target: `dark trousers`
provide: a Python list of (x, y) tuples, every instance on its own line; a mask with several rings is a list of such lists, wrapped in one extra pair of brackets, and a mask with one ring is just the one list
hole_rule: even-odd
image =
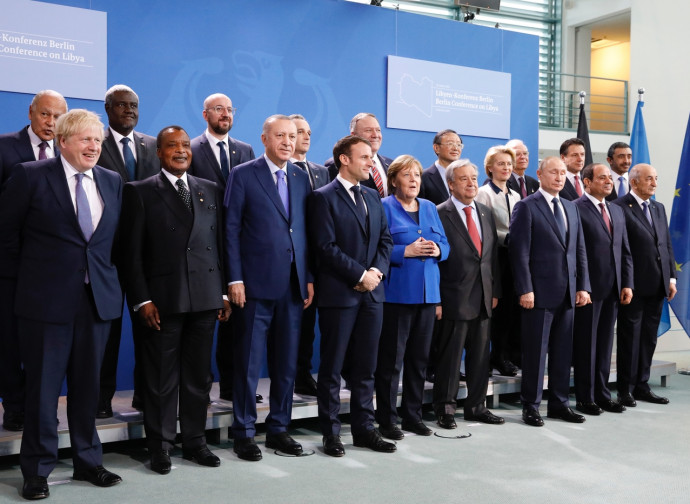
[(315, 329), (317, 309), (316, 308), (316, 298), (308, 308), (303, 311), (301, 329), (297, 366), (297, 376), (302, 375), (311, 374), (313, 353), (313, 345), (315, 338)]
[(403, 375), (403, 387), (400, 414), (403, 420), (418, 422), (422, 420), (422, 406), (426, 368), (435, 318), (435, 304), (407, 304), (383, 303), (383, 324), (379, 343), (377, 365), (375, 375), (375, 387), (377, 400), (376, 419), (378, 423), (384, 425), (395, 424), (398, 418), (396, 407), (401, 370)]
[(141, 340), (144, 380), (143, 386), (144, 424), (149, 449), (173, 449), (176, 432), (179, 400), (179, 417), (183, 448), (194, 449), (206, 444), (204, 437), (210, 384), (208, 378), (210, 373), (213, 336), (218, 310), (208, 310), (199, 312), (175, 314), (161, 314), (160, 331), (147, 328)]
[(319, 422), (323, 435), (339, 435), (341, 424), (339, 417), (341, 373), (347, 355), (352, 356), (348, 360), (348, 377), (351, 393), (350, 412), (352, 433), (356, 435), (374, 429), (374, 408), (373, 404), (374, 378), (383, 314), (383, 304), (373, 300), (370, 293), (362, 294), (359, 305), (345, 308), (319, 307), (319, 325), (321, 333), (320, 362), (317, 384), (317, 394)]
[(619, 393), (632, 393), (636, 391), (646, 391), (650, 389), (648, 383), (653, 356), (657, 342), (657, 333), (663, 306), (663, 296), (642, 296), (634, 295), (630, 304), (620, 306), (618, 315), (617, 338), (617, 389)]
[(3, 400), (3, 406), (5, 414), (21, 413), (24, 409), (25, 395), (25, 377), (20, 354), (20, 341), (17, 330), (17, 321), (14, 312), (14, 292), (16, 283), (14, 279), (0, 278), (0, 297), (2, 301), (0, 305), (0, 396)]
[(515, 323), (515, 314), (517, 307), (512, 272), (508, 255), (508, 248), (499, 246), (498, 253), (498, 259), (503, 296), (499, 300), (497, 306), (493, 309), (490, 326), (491, 352), (491, 362), (497, 365), (504, 360), (510, 360), (515, 349), (519, 349), (520, 329)]
[(568, 304), (562, 303), (558, 308), (552, 309), (535, 308), (528, 310), (522, 308), (522, 375), (521, 398), (524, 407), (538, 408), (542, 398), (546, 356), (548, 352), (548, 366), (549, 394), (548, 407), (554, 411), (569, 406), (569, 389), (572, 352), (573, 324), (574, 309)]
[(610, 400), (611, 396), (608, 386), (608, 382), (610, 373), (614, 328), (618, 311), (618, 294), (613, 288), (607, 299), (594, 301), (590, 304), (575, 309), (573, 345), (573, 357), (574, 377), (576, 398), (578, 402), (590, 402)]
[(231, 397), (233, 392), (233, 364), (234, 354), (233, 350), (234, 328), (234, 322), (231, 314), (231, 318), (226, 322), (218, 324), (217, 333), (217, 340), (215, 357), (219, 376), (219, 393), (221, 398)]
[(463, 348), (465, 352), (465, 371), (468, 391), (468, 395), (464, 402), (464, 414), (478, 415), (486, 411), (485, 401), (488, 384), (489, 354), (489, 326), (490, 320), (483, 312), (479, 317), (471, 320), (454, 320), (442, 318), (438, 340), (436, 376), (433, 392), (433, 404), (436, 414), (454, 414), (456, 410), (456, 404), (459, 385), (459, 371), (462, 358)]
[(26, 399), (24, 428), (20, 453), (20, 463), (24, 478), (35, 476), (48, 477), (56, 465), (58, 454), (57, 407), (63, 380), (67, 378), (67, 413), (74, 470), (82, 470), (102, 465), (102, 448), (96, 429), (95, 418), (99, 394), (100, 368), (111, 322), (99, 320), (89, 286), (85, 286), (79, 305), (79, 309), (72, 321), (64, 324), (55, 324), (18, 317), (18, 329), (22, 335), (22, 356), (26, 373)]

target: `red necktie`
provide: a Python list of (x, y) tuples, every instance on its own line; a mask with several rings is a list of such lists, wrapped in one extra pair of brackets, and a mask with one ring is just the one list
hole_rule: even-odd
[(580, 179), (579, 175), (575, 175), (574, 177), (575, 183), (575, 188), (578, 195), (578, 196), (582, 196), (583, 192), (582, 193), (582, 188), (580, 183)]
[(375, 164), (374, 165), (371, 169), (375, 184), (379, 193), (382, 198), (385, 197), (385, 194), (381, 177)]
[(607, 229), (611, 235), (611, 225), (609, 217), (605, 209), (605, 207), (604, 203), (599, 203), (599, 205), (603, 219)]
[(478, 252), (479, 256), (483, 255), (482, 254), (482, 243), (479, 236), (478, 230), (474, 221), (472, 217), (472, 209), (469, 205), (463, 208), (466, 216), (467, 227), (469, 234)]

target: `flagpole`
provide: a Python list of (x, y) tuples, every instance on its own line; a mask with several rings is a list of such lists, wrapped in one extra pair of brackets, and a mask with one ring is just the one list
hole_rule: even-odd
[(638, 101), (644, 103), (644, 96), (645, 90), (643, 87), (639, 87), (641, 88), (638, 88)]
[(579, 94), (580, 100), (580, 105), (584, 105), (585, 103), (585, 98), (587, 94), (584, 90), (582, 92), (581, 90)]

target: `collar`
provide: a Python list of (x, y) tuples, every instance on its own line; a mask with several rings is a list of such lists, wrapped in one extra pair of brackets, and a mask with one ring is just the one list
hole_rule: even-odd
[[(38, 147), (43, 140), (35, 134), (30, 125), (26, 127), (32, 146)], [(54, 146), (55, 140), (46, 141), (50, 149), (54, 150)]]
[(344, 187), (350, 193), (350, 189), (355, 185), (359, 186), (361, 184), (353, 184), (345, 179), (339, 174), (338, 174), (336, 178)]
[(606, 202), (603, 200), (599, 200), (586, 191), (584, 193), (591, 202), (596, 206), (597, 206), (601, 203), (604, 203), (606, 207)]
[(631, 190), (630, 189), (629, 194), (631, 194), (637, 202), (640, 208), (645, 201), (649, 207), (650, 205), (650, 199), (644, 200), (637, 195), (634, 191), (635, 190)]
[(164, 169), (160, 169), (163, 174), (173, 186), (177, 191), (177, 187), (176, 184), (178, 179), (182, 179), (184, 183), (188, 190), (189, 190), (189, 184), (187, 178), (187, 174), (186, 172), (184, 173), (179, 177), (176, 176)]
[[(116, 143), (120, 145), (122, 138), (125, 138), (125, 137), (116, 131), (111, 127), (109, 127), (109, 129)], [(134, 145), (134, 142), (133, 131), (128, 135), (126, 135), (126, 137), (127, 138), (129, 139), (132, 146)]]
[(75, 168), (62, 156), (60, 156), (60, 160), (61, 160), (66, 177), (68, 179), (75, 176), (79, 173), (83, 173), (87, 177), (93, 180), (94, 176), (93, 173), (93, 169), (86, 170), (85, 172), (80, 172)]
[(281, 168), (270, 160), (268, 156), (264, 153), (263, 156), (264, 158), (267, 163), (272, 175), (275, 175), (276, 172), (280, 170), (284, 171), (287, 176), (287, 161), (285, 165), (285, 166)]
[(217, 143), (221, 141), (225, 142), (225, 145), (229, 147), (229, 135), (225, 134), (222, 138), (218, 138), (213, 135), (207, 128), (204, 133), (209, 143), (214, 146), (217, 146)]
[[(539, 192), (543, 195), (549, 205), (553, 204), (552, 203), (552, 200), (558, 196), (553, 196), (547, 192), (540, 186), (539, 188)], [(558, 198), (560, 202), (560, 200), (562, 198)]]

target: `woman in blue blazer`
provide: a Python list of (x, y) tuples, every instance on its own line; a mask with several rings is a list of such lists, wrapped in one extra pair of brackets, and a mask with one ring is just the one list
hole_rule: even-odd
[(376, 417), (381, 435), (397, 441), (405, 436), (398, 427), (396, 405), (401, 369), (404, 363), (402, 403), (401, 407), (402, 429), (422, 435), (429, 435), (433, 432), (422, 422), (422, 401), (426, 368), (430, 349), (436, 306), (440, 301), (438, 262), (446, 259), (449, 253), (449, 245), (435, 206), (432, 202), (417, 197), (421, 186), (422, 166), (413, 156), (398, 156), (388, 169), (388, 195), (382, 202), (394, 243), (390, 269), (384, 280), (385, 296), (383, 326), (379, 346), (375, 383), (377, 402)]

